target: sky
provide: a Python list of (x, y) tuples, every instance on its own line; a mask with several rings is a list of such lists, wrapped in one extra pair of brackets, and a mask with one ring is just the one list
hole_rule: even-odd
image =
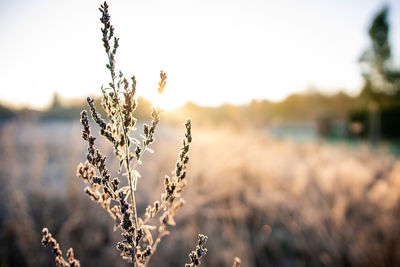
[[(190, 101), (203, 105), (218, 105), (224, 103), (242, 104), (255, 99), (281, 100), (289, 94), (315, 87), (327, 94), (342, 90), (354, 95), (358, 93), (363, 83), (358, 62), (361, 53), (369, 47), (370, 43), (367, 31), (374, 15), (386, 4), (390, 5), (391, 43), (396, 62), (400, 57), (400, 1), (364, 0), (283, 0), (279, 1), (257, 0), (110, 0), (111, 21), (120, 40), (120, 47), (116, 57), (118, 69), (128, 76), (135, 75), (137, 80), (137, 93), (151, 100), (155, 99), (160, 70), (166, 71), (168, 78), (164, 96), (158, 100), (165, 109), (176, 107)], [(102, 47), (98, 6), (102, 1), (88, 0), (71, 0), (67, 1), (45, 0), (0, 0), (0, 102), (39, 108), (49, 104), (55, 91), (65, 98), (82, 98), (88, 95), (99, 95), (101, 84), (108, 84), (110, 75), (105, 67), (106, 55)]]

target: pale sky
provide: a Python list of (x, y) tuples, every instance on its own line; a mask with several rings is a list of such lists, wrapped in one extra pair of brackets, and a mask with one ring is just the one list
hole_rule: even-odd
[[(291, 93), (304, 90), (308, 87), (316, 87), (329, 94), (340, 88), (355, 95), (362, 85), (358, 61), (359, 56), (370, 45), (367, 31), (373, 17), (387, 2), (390, 6), (391, 40), (396, 60), (400, 59), (400, 1), (364, 0), (282, 0), (278, 1), (258, 0), (110, 0), (111, 20), (120, 39), (120, 47), (117, 56), (117, 67), (128, 75), (135, 74), (138, 84), (138, 94), (152, 99), (157, 89), (160, 69), (168, 74), (164, 107), (169, 108), (182, 104), (188, 100), (205, 105), (217, 105), (223, 103), (241, 104), (254, 99), (280, 100)], [(106, 56), (101, 43), (99, 1), (71, 0), (67, 1), (45, 0), (0, 0), (0, 101), (39, 107), (48, 104), (54, 91), (67, 98), (82, 98), (87, 95), (99, 94), (101, 84), (109, 82), (109, 74), (105, 68)]]

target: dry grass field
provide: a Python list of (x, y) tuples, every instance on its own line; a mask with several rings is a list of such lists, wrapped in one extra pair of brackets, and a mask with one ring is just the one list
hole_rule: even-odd
[[(209, 238), (207, 244), (208, 252), (203, 262), (204, 266), (231, 266), (234, 256), (240, 257), (244, 266), (395, 266), (400, 264), (400, 162), (383, 149), (372, 150), (366, 145), (329, 144), (322, 141), (298, 142), (271, 138), (265, 133), (250, 127), (234, 128), (227, 127), (199, 128), (194, 121), (193, 138), (187, 177), (189, 183), (183, 196), (187, 202), (175, 218), (176, 225), (162, 243), (150, 263), (151, 266), (183, 266), (196, 241), (197, 233), (205, 233)], [(80, 136), (81, 127), (78, 122), (33, 122), (15, 121), (0, 125), (0, 266), (55, 266), (51, 251), (40, 246), (41, 230), (46, 225), (61, 244), (63, 251), (72, 246), (82, 266), (129, 266), (118, 255), (114, 245), (120, 238), (120, 232), (112, 232), (113, 222), (97, 204), (90, 201), (83, 192), (83, 182), (76, 177), (76, 166), (85, 159), (86, 147)], [(184, 126), (176, 127), (161, 124), (153, 144), (154, 154), (146, 154), (141, 167), (140, 190), (137, 194), (138, 212), (143, 215), (145, 207), (163, 191), (163, 177), (173, 170)], [(109, 159), (109, 167), (115, 174), (119, 163), (112, 162), (113, 156), (109, 145), (100, 137), (97, 144)]]

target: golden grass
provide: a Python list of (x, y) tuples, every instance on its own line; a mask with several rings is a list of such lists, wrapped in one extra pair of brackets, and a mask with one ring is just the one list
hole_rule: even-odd
[[(322, 142), (294, 143), (286, 140), (273, 140), (264, 133), (253, 129), (240, 130), (225, 128), (201, 129), (194, 126), (194, 138), (191, 155), (192, 160), (188, 167), (190, 185), (184, 195), (187, 204), (176, 217), (176, 228), (161, 246), (152, 260), (152, 266), (182, 266), (198, 232), (206, 233), (210, 238), (207, 243), (208, 255), (204, 262), (205, 266), (231, 266), (234, 256), (240, 256), (243, 266), (265, 266), (269, 264), (287, 265), (344, 266), (393, 266), (400, 261), (399, 248), (399, 191), (400, 161), (383, 151), (372, 151), (365, 144), (352, 147), (343, 144), (333, 145)], [(52, 261), (47, 253), (39, 248), (39, 233), (44, 224), (53, 229), (62, 246), (74, 247), (76, 256), (84, 266), (126, 266), (116, 256), (114, 246), (120, 235), (112, 230), (113, 221), (105, 217), (102, 209), (84, 198), (75, 175), (75, 166), (85, 153), (79, 134), (79, 125), (67, 123), (23, 123), (19, 122), (1, 126), (1, 206), (0, 258), (5, 260), (5, 265), (34, 266), (47, 264)], [(142, 188), (137, 198), (144, 202), (138, 205), (138, 213), (144, 212), (147, 203), (155, 198), (163, 188), (163, 175), (169, 172), (175, 161), (175, 151), (180, 142), (180, 130), (167, 125), (161, 125), (154, 146), (155, 153), (144, 156), (143, 162), (151, 160), (152, 164), (140, 166)], [(111, 156), (113, 152), (104, 141), (98, 144), (104, 153)], [(112, 170), (118, 169), (118, 162), (113, 162)]]

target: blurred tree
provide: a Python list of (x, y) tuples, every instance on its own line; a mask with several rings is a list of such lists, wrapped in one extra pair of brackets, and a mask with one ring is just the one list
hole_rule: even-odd
[(385, 6), (374, 18), (368, 32), (372, 43), (371, 48), (364, 52), (360, 58), (360, 62), (365, 83), (361, 95), (371, 100), (377, 101), (380, 105), (389, 103), (381, 103), (383, 102), (387, 102), (387, 96), (395, 96), (400, 99), (400, 70), (394, 66), (391, 56), (391, 47), (389, 41), (389, 36), (390, 26), (388, 20), (389, 7)]
[(6, 106), (1, 103), (0, 104), (0, 120), (5, 119), (9, 119), (15, 117), (16, 113), (13, 109)]
[(53, 109), (57, 109), (61, 107), (61, 102), (60, 98), (61, 99), (60, 95), (56, 92), (54, 92), (53, 95), (51, 104), (51, 108)]
[(369, 137), (370, 141), (374, 143), (382, 137), (392, 139), (396, 139), (400, 138), (400, 130), (397, 126), (400, 122), (400, 117), (396, 117), (396, 114), (400, 114), (400, 69), (395, 67), (392, 56), (390, 43), (389, 41), (390, 25), (388, 19), (388, 15), (390, 11), (389, 7), (385, 6), (381, 11), (377, 13), (372, 22), (368, 32), (371, 42), (371, 47), (363, 53), (360, 59), (361, 68), (364, 79), (364, 85), (358, 99), (361, 109), (350, 115), (352, 123), (362, 123), (365, 135)]

